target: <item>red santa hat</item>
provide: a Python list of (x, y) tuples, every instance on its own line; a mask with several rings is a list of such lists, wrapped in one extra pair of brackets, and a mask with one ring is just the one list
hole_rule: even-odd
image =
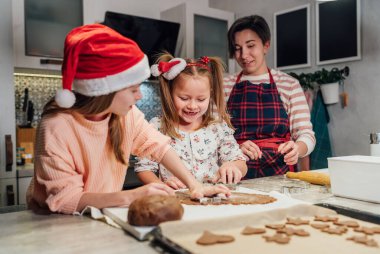
[(75, 92), (88, 96), (96, 96), (105, 95), (140, 83), (147, 79), (150, 75), (150, 71), (148, 58), (134, 41), (123, 36), (110, 28), (100, 24), (91, 24), (78, 27), (69, 32), (66, 38), (64, 48), (64, 59), (62, 67), (62, 77), (63, 89), (56, 92), (55, 100), (60, 107), (69, 108), (73, 106), (75, 102), (75, 96), (72, 92), (72, 87)]

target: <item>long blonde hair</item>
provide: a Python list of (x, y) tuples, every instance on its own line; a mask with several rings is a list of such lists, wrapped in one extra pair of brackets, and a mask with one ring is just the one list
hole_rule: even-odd
[[(226, 111), (226, 105), (224, 97), (223, 82), (223, 73), (225, 69), (223, 62), (219, 57), (208, 57), (210, 63), (205, 63), (200, 60), (192, 59), (186, 59), (187, 65), (183, 71), (172, 80), (167, 80), (161, 74), (159, 77), (160, 91), (160, 95), (162, 107), (162, 113), (161, 132), (173, 138), (182, 138), (176, 130), (179, 125), (179, 116), (176, 109), (172, 95), (175, 87), (185, 76), (196, 77), (196, 76), (207, 77), (210, 83), (211, 97), (209, 106), (206, 112), (203, 116), (203, 119), (200, 128), (207, 126), (212, 123), (225, 121), (232, 129), (232, 126), (229, 116)], [(171, 54), (164, 52), (158, 56), (157, 63), (162, 62), (167, 62), (174, 58)], [(213, 117), (216, 111), (218, 118)]]
[[(116, 93), (117, 92), (113, 92), (113, 93), (106, 95), (91, 97), (75, 93), (76, 101), (74, 105), (70, 108), (62, 108), (58, 106), (53, 98), (45, 105), (42, 114), (42, 118), (46, 117), (50, 117), (59, 113), (65, 113), (70, 114), (74, 112), (79, 113), (83, 115), (94, 115), (105, 111), (111, 104)], [(117, 160), (127, 166), (127, 164), (122, 147), (122, 142), (124, 139), (124, 132), (122, 128), (120, 116), (112, 113), (109, 122), (109, 132), (110, 142), (116, 158)]]

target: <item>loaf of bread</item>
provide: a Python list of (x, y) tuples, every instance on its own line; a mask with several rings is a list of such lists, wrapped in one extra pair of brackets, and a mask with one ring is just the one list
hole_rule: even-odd
[(183, 217), (184, 210), (180, 202), (176, 197), (172, 196), (155, 195), (151, 195), (136, 199), (137, 200), (133, 201), (129, 207), (128, 214), (128, 220), (129, 224), (136, 226), (156, 226), (162, 222), (168, 221), (179, 220)]

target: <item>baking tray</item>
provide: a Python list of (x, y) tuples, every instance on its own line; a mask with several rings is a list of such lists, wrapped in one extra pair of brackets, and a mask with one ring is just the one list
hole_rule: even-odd
[(334, 210), (339, 214), (347, 216), (356, 219), (380, 225), (380, 214), (376, 214), (363, 211), (355, 209), (330, 204), (326, 203), (319, 203), (315, 204), (315, 205), (333, 210)]
[[(184, 254), (193, 253), (181, 246), (173, 242), (168, 238), (163, 235), (159, 227), (157, 227), (153, 232), (151, 236), (151, 240), (150, 244), (154, 249), (160, 253), (173, 253)], [(338, 206), (325, 203), (319, 203), (314, 205), (333, 210), (337, 212), (338, 214), (360, 220), (380, 225), (380, 215), (375, 214), (345, 207)]]

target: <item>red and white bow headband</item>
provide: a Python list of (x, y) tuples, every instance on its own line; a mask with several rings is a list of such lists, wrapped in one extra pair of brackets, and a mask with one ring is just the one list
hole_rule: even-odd
[(168, 62), (160, 62), (151, 66), (151, 72), (154, 77), (157, 77), (161, 75), (166, 79), (168, 80), (172, 80), (186, 68), (186, 66), (201, 66), (209, 70), (209, 68), (207, 65), (209, 62), (209, 58), (206, 56), (202, 56), (199, 61), (203, 62), (201, 63), (203, 64), (197, 63), (187, 63), (184, 59), (180, 58), (174, 58), (172, 59)]

